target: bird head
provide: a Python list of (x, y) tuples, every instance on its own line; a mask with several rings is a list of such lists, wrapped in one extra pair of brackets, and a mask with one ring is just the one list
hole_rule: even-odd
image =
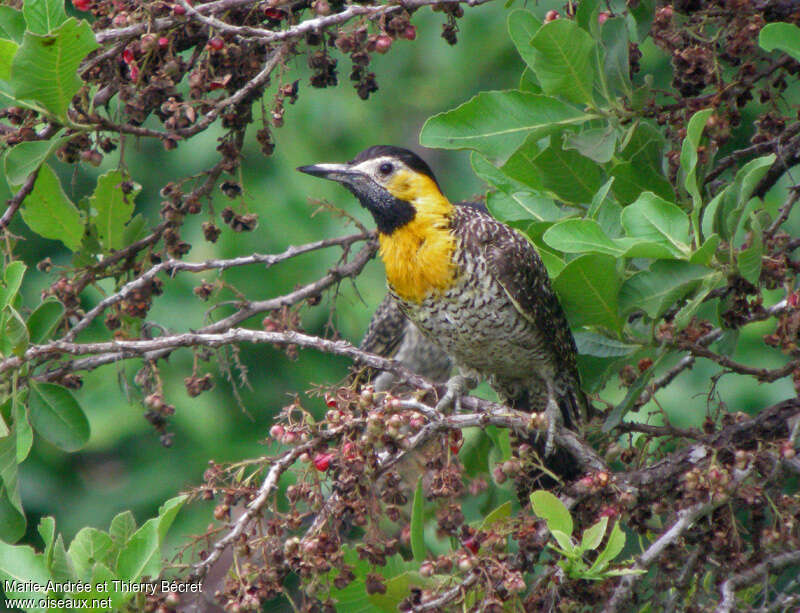
[(362, 205), (372, 214), (380, 234), (389, 235), (414, 220), (417, 215), (433, 209), (450, 208), (451, 206), (442, 193), (430, 167), (418, 156), (412, 152), (398, 147), (380, 145), (368, 148), (346, 163), (327, 163), (298, 167), (299, 171), (341, 183), (357, 197)]

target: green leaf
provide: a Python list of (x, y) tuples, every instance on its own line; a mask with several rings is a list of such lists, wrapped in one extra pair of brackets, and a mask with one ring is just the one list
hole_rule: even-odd
[(124, 548), (120, 551), (117, 563), (117, 573), (122, 579), (134, 582), (145, 576), (157, 577), (160, 573), (160, 552), (158, 532), (159, 519), (153, 518), (146, 521), (130, 538)]
[(0, 283), (0, 311), (7, 306), (12, 304), (21, 286), (23, 277), (27, 268), (23, 262), (19, 261), (13, 261), (8, 264), (3, 271), (3, 277)]
[(44, 237), (62, 241), (71, 251), (77, 251), (80, 247), (84, 231), (84, 226), (82, 216), (78, 210), (65, 194), (58, 178), (48, 165), (44, 164), (40, 169), (33, 191), (24, 201), (21, 210), (22, 218), (31, 230)]
[(594, 36), (597, 32), (598, 23), (597, 18), (601, 4), (601, 0), (582, 0), (578, 5), (575, 17), (576, 23), (586, 31)]
[(137, 526), (133, 514), (129, 511), (125, 511), (115, 516), (110, 523), (109, 534), (113, 541), (115, 550), (120, 552), (132, 535), (136, 532)]
[(493, 187), (502, 192), (509, 193), (525, 190), (525, 185), (521, 182), (509, 176), (477, 152), (473, 151), (470, 155), (470, 162), (474, 173), (483, 181), (488, 185)]
[(550, 252), (537, 247), (537, 250), (544, 264), (548, 274), (551, 279), (557, 277), (563, 270), (566, 264), (563, 259)]
[(42, 165), (46, 160), (67, 138), (62, 136), (46, 140), (22, 142), (10, 149), (4, 159), (4, 167), (8, 184), (13, 188), (18, 188), (26, 181), (28, 176)]
[(21, 11), (12, 8), (7, 6), (0, 6), (0, 38), (4, 38), (18, 43), (22, 41), (26, 27), (24, 17)]
[(610, 161), (614, 154), (616, 146), (618, 134), (611, 126), (599, 128), (591, 128), (577, 133), (573, 132), (564, 132), (563, 149), (574, 149), (584, 156), (599, 164), (604, 164)]
[(36, 344), (42, 343), (48, 339), (56, 328), (62, 317), (64, 312), (64, 308), (61, 302), (54, 300), (47, 300), (38, 306), (28, 318), (27, 325), (30, 336), (31, 343)]
[(550, 532), (558, 544), (562, 553), (568, 557), (573, 558), (577, 556), (577, 552), (576, 549), (572, 543), (570, 536), (561, 530), (557, 529), (551, 529)]
[(580, 355), (589, 355), (603, 358), (627, 356), (642, 348), (640, 346), (619, 341), (593, 332), (578, 331), (573, 334)]
[(545, 520), (551, 533), (557, 530), (563, 533), (569, 537), (573, 531), (573, 521), (569, 511), (563, 503), (554, 495), (548, 491), (544, 490), (536, 490), (530, 494), (531, 505), (534, 512), (537, 516)]
[(688, 244), (689, 221), (687, 215), (676, 205), (661, 198), (650, 192), (645, 192), (634, 203), (624, 208), (621, 218), (621, 222), (628, 235), (664, 245), (672, 252), (675, 257), (684, 257), (689, 255), (690, 251)]
[(600, 553), (592, 566), (590, 567), (589, 572), (598, 572), (604, 569), (617, 557), (624, 547), (626, 540), (625, 534), (620, 527), (619, 521), (617, 521), (612, 529), (605, 547)]
[[(18, 465), (16, 457), (16, 442), (13, 437), (7, 436), (0, 439), (0, 541), (15, 542), (25, 534), (26, 520), (19, 492), (18, 477)], [(2, 560), (0, 555), (0, 575), (2, 572)]]
[(771, 23), (764, 26), (759, 33), (759, 45), (766, 51), (770, 52), (776, 49), (786, 53), (796, 61), (800, 61), (800, 28), (794, 24), (786, 23)]
[(491, 425), (486, 427), (485, 431), (494, 444), (495, 448), (499, 451), (501, 460), (506, 461), (511, 458), (512, 452), (509, 433), (505, 427), (501, 429)]
[(711, 234), (705, 241), (702, 246), (693, 253), (690, 258), (690, 263), (707, 266), (710, 265), (712, 260), (715, 255), (721, 239), (718, 234)]
[(553, 221), (561, 217), (562, 213), (551, 198), (534, 194), (528, 191), (521, 191), (510, 194), (499, 192), (494, 192), (487, 195), (487, 207), (493, 217), (504, 222), (525, 220), (534, 221)]
[(98, 178), (96, 188), (89, 200), (90, 206), (90, 218), (97, 230), (99, 240), (104, 249), (108, 251), (123, 248), (124, 244), (124, 238), (125, 224), (130, 220), (134, 210), (134, 199), (141, 189), (140, 185), (134, 183), (134, 189), (127, 194), (120, 185), (128, 179), (118, 170), (111, 170)]
[(522, 56), (534, 72), (545, 93), (559, 96), (576, 103), (592, 104), (593, 74), (591, 59), (595, 49), (595, 43), (591, 36), (572, 21), (565, 19), (558, 19), (542, 26), (529, 42), (533, 49), (529, 57)]
[(631, 15), (635, 21), (637, 38), (640, 43), (644, 41), (648, 36), (650, 32), (651, 26), (655, 13), (655, 0), (641, 0), (629, 9)]
[(165, 541), (166, 535), (174, 520), (188, 498), (188, 495), (179, 495), (168, 500), (159, 507), (158, 518), (159, 522), (158, 527), (159, 545)]
[(533, 134), (519, 147), (512, 153), (499, 170), (512, 180), (521, 184), (526, 191), (531, 190), (538, 192), (544, 191), (544, 185), (541, 175), (533, 160), (542, 152), (541, 139)]
[(612, 188), (615, 195), (623, 205), (628, 205), (640, 197), (643, 192), (652, 192), (662, 198), (672, 200), (675, 196), (674, 192), (670, 183), (662, 174), (654, 171), (651, 166), (628, 162), (623, 162), (613, 167), (610, 174), (615, 180)]
[(539, 85), (533, 72), (530, 68), (526, 66), (521, 76), (518, 88), (520, 91), (538, 94), (542, 94), (541, 86)]
[(740, 251), (737, 255), (737, 267), (740, 275), (746, 280), (757, 287), (762, 267), (763, 246), (762, 229), (755, 215), (751, 216), (751, 242), (750, 246)]
[(650, 270), (638, 272), (624, 282), (619, 293), (620, 309), (623, 316), (633, 311), (642, 310), (652, 319), (657, 319), (677, 302), (696, 289), (702, 279), (712, 273), (710, 269), (683, 261), (667, 260), (660, 260), (653, 263)]
[(37, 531), (42, 538), (45, 546), (43, 553), (45, 561), (46, 567), (50, 569), (53, 553), (53, 548), (55, 540), (55, 519), (52, 517), (42, 517), (37, 527)]
[(17, 311), (13, 307), (8, 306), (0, 318), (2, 322), (2, 326), (0, 326), (0, 350), (5, 356), (12, 355), (22, 356), (29, 345), (29, 337), (27, 328), (24, 321)]
[[(9, 581), (15, 581), (17, 586), (21, 586), (34, 584), (45, 585), (51, 577), (45, 565), (44, 556), (37, 552), (31, 547), (26, 545), (16, 546), (0, 541), (0, 578)], [(5, 598), (25, 598), (37, 601), (43, 596), (41, 592), (23, 590), (19, 591), (5, 590)], [(34, 608), (27, 611), (45, 611), (45, 608)]]
[[(598, 192), (597, 192), (587, 216), (596, 220), (604, 231), (604, 233), (610, 237), (619, 237), (622, 233), (621, 219), (622, 207), (613, 197), (607, 197), (603, 193), (605, 186)], [(610, 187), (613, 177), (605, 184)], [(599, 202), (597, 196), (600, 195)]]
[(618, 248), (624, 251), (624, 257), (631, 258), (671, 259), (675, 257), (674, 253), (668, 245), (633, 237), (623, 237), (612, 239)]
[(609, 432), (621, 423), (622, 419), (631, 409), (640, 397), (650, 379), (653, 375), (657, 367), (667, 353), (662, 353), (656, 357), (652, 366), (641, 373), (633, 384), (629, 387), (624, 399), (609, 412), (603, 424), (602, 429), (603, 432)]
[(95, 563), (105, 562), (106, 558), (113, 548), (113, 542), (110, 536), (104, 532), (91, 527), (83, 527), (76, 535), (70, 545), (68, 553), (80, 578), (86, 581), (91, 577)]
[(567, 253), (578, 253), (591, 252), (602, 253), (614, 256), (621, 256), (624, 251), (618, 247), (603, 231), (598, 222), (591, 219), (569, 219), (555, 224), (543, 234), (543, 239), (551, 248)]
[(606, 183), (603, 170), (596, 163), (574, 151), (561, 149), (551, 145), (535, 158), (534, 163), (539, 170), (544, 186), (562, 200), (573, 203), (590, 203), (595, 193)]
[(616, 260), (612, 256), (600, 254), (587, 254), (570, 261), (555, 280), (554, 287), (571, 323), (575, 326), (586, 325), (596, 325), (619, 331), (621, 327), (618, 304), (618, 294), (622, 281), (617, 273)]
[(492, 159), (504, 160), (529, 137), (540, 138), (559, 131), (564, 126), (581, 124), (594, 116), (552, 97), (517, 91), (482, 92), (457, 108), (431, 117), (425, 122), (420, 135), (420, 144), (427, 147), (451, 149), (473, 149)]
[(506, 501), (497, 507), (488, 514), (486, 516), (481, 524), (480, 530), (484, 530), (499, 522), (503, 521), (511, 516), (512, 505), (511, 501)]
[(13, 401), (14, 417), (14, 426), (16, 442), (16, 460), (18, 464), (23, 462), (28, 457), (33, 441), (33, 433), (27, 415), (26, 407), (19, 399), (19, 394)]
[(605, 534), (608, 522), (608, 517), (604, 516), (597, 522), (583, 532), (580, 548), (583, 552), (594, 550), (600, 545)]
[(123, 245), (128, 246), (144, 237), (146, 235), (145, 228), (145, 219), (142, 214), (137, 214), (125, 226), (123, 234)]
[(422, 477), (419, 477), (416, 487), (412, 507), (412, 511), (410, 529), (411, 548), (415, 561), (420, 562), (426, 558), (426, 549), (424, 539), (424, 495), (422, 481)]
[(695, 113), (689, 121), (686, 130), (686, 136), (682, 144), (680, 163), (684, 179), (684, 186), (692, 200), (692, 207), (691, 218), (695, 244), (699, 245), (701, 238), (699, 234), (700, 230), (700, 215), (703, 204), (697, 177), (698, 147), (706, 124), (714, 109), (705, 109)]
[(64, 6), (64, 0), (26, 0), (23, 5), (23, 14), (29, 31), (39, 34), (46, 34), (51, 32), (63, 23), (67, 18)]
[(10, 40), (0, 39), (0, 80), (7, 81), (10, 79), (11, 69), (13, 58), (17, 51), (18, 47), (17, 43)]
[(84, 57), (98, 47), (92, 29), (87, 22), (70, 18), (60, 26), (48, 34), (26, 32), (22, 43), (13, 60), (11, 71), (10, 84), (15, 97), (24, 100), (33, 100), (58, 118), (66, 118), (66, 111), (73, 97), (83, 83), (77, 75), (77, 70)]
[(601, 43), (605, 51), (603, 66), (603, 72), (611, 94), (630, 96), (632, 89), (630, 78), (629, 47), (629, 39), (627, 26), (623, 17), (617, 17), (605, 20), (600, 29)]
[(745, 212), (746, 206), (751, 199), (758, 184), (777, 159), (773, 153), (750, 161), (737, 172), (731, 185), (726, 188), (721, 204), (716, 211), (714, 227), (721, 234), (723, 239), (733, 240), (747, 218)]
[(30, 420), (33, 427), (40, 435), (53, 444), (66, 451), (75, 451), (81, 448), (89, 439), (90, 429), (88, 421), (82, 409), (69, 390), (55, 384), (31, 382), (29, 401)]
[(726, 284), (726, 277), (721, 271), (716, 271), (703, 278), (700, 288), (695, 290), (693, 296), (676, 314), (673, 321), (676, 329), (683, 329), (690, 323), (691, 319), (703, 303), (710, 292)]
[(510, 37), (515, 45), (519, 54), (528, 66), (527, 71), (532, 72), (531, 68), (535, 61), (534, 50), (530, 43), (533, 37), (539, 30), (542, 26), (542, 22), (533, 15), (530, 11), (523, 9), (516, 9), (509, 14), (508, 19), (508, 30)]
[(662, 169), (663, 153), (665, 141), (659, 130), (648, 123), (638, 123), (633, 126), (624, 139), (620, 155), (621, 159), (634, 163), (641, 166), (646, 166), (654, 173), (663, 175)]

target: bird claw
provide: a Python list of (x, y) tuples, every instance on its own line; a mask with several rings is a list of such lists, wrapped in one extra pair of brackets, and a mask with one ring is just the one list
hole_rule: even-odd
[(440, 412), (447, 413), (452, 408), (456, 414), (461, 411), (461, 397), (477, 385), (468, 377), (461, 375), (457, 375), (450, 378), (446, 384), (446, 393), (439, 401), (436, 406), (436, 410)]

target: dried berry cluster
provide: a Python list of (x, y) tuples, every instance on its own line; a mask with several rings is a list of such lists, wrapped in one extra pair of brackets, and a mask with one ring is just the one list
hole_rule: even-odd
[[(314, 420), (298, 400), (285, 408), (269, 433), (271, 440), (287, 449), (280, 457), (292, 460), (281, 494), (273, 494), (262, 522), (252, 523), (236, 541), (237, 572), (217, 588), (216, 598), (230, 610), (253, 611), (282, 594), (289, 594), (301, 611), (336, 611), (336, 595), (331, 589), (340, 590), (358, 581), (366, 594), (385, 594), (390, 577), (383, 569), (392, 559), (411, 558), (411, 500), (417, 478), (421, 475), (426, 508), (434, 512), (438, 539), (452, 543), (449, 552), (431, 556), (417, 566), (422, 582), (412, 586), (400, 609), (411, 610), (444, 597), (460, 581), (464, 591), (441, 601), (441, 610), (457, 603), (465, 592), (480, 594), (481, 611), (537, 610), (555, 598), (568, 607), (609, 601), (616, 586), (615, 580), (589, 581), (566, 577), (547, 545), (551, 537), (545, 523), (526, 509), (484, 525), (464, 515), (464, 501), (481, 495), (489, 487), (488, 474), (465, 469), (458, 457), (463, 441), (459, 430), (432, 431), (425, 445), (416, 448), (416, 439), (435, 427), (427, 413), (405, 407), (404, 402), (366, 387), (359, 392), (344, 386), (323, 395), (327, 410), (323, 420)], [(709, 574), (712, 582), (722, 582), (733, 572), (749, 568), (774, 552), (800, 548), (800, 499), (783, 493), (781, 462), (794, 459), (795, 450), (784, 421), (774, 420), (755, 427), (747, 415), (722, 410), (719, 426), (709, 419), (701, 447), (708, 450), (704, 459), (692, 451), (656, 451), (656, 459), (672, 454), (671, 461), (637, 468), (650, 452), (647, 445), (620, 446), (612, 436), (601, 444), (613, 470), (590, 471), (563, 486), (576, 503), (570, 512), (579, 533), (604, 517), (648, 538), (676, 520), (680, 513), (702, 504), (714, 507), (708, 521), (697, 523), (657, 558), (658, 585), (665, 590), (680, 583), (687, 559), (694, 573)], [(234, 521), (232, 507), (249, 503), (257, 497), (263, 469), (245, 473), (239, 464), (226, 468), (211, 464), (197, 495), (218, 502), (213, 515), (222, 525), (208, 529), (207, 542), (212, 544), (227, 521)], [(486, 467), (498, 485), (527, 474), (532, 448), (518, 444), (511, 458)], [(716, 588), (696, 596), (697, 603), (715, 603)], [(301, 577), (299, 591), (284, 582), (290, 576)], [(543, 428), (545, 423), (529, 423), (528, 428)], [(532, 572), (541, 580), (526, 583)]]
[[(675, 147), (669, 155), (671, 178), (675, 178), (678, 169), (679, 145), (685, 135), (685, 126), (689, 117), (699, 109), (713, 107), (715, 111), (706, 128), (712, 150), (716, 151), (730, 139), (733, 128), (740, 127), (745, 106), (755, 98), (761, 106), (755, 110), (761, 116), (755, 121), (756, 130), (752, 137), (753, 144), (780, 138), (785, 123), (792, 120), (790, 109), (780, 103), (780, 97), (789, 82), (800, 74), (800, 64), (787, 58), (770, 62), (757, 45), (759, 31), (766, 23), (777, 21), (800, 23), (800, 11), (795, 3), (748, 0), (680, 0), (673, 3), (663, 3), (656, 11), (651, 31), (652, 40), (670, 57), (673, 72), (672, 87), (673, 103), (661, 104), (652, 99), (647, 113), (667, 128)], [(638, 70), (638, 52), (630, 55), (632, 71)]]

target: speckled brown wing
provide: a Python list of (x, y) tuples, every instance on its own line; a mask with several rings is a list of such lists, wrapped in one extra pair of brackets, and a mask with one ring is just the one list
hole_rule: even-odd
[(547, 361), (551, 363), (555, 371), (555, 380), (560, 408), (567, 425), (574, 425), (586, 419), (586, 400), (580, 388), (580, 380), (576, 364), (577, 348), (564, 313), (552, 288), (545, 266), (532, 244), (512, 228), (498, 223), (493, 240), (485, 244), (485, 253), (490, 273), (503, 288), (520, 314), (534, 327), (544, 340), (548, 351)]
[(404, 330), (407, 319), (390, 295), (386, 295), (375, 311), (369, 323), (367, 331), (359, 345), (360, 349), (386, 357), (393, 357), (403, 339)]

